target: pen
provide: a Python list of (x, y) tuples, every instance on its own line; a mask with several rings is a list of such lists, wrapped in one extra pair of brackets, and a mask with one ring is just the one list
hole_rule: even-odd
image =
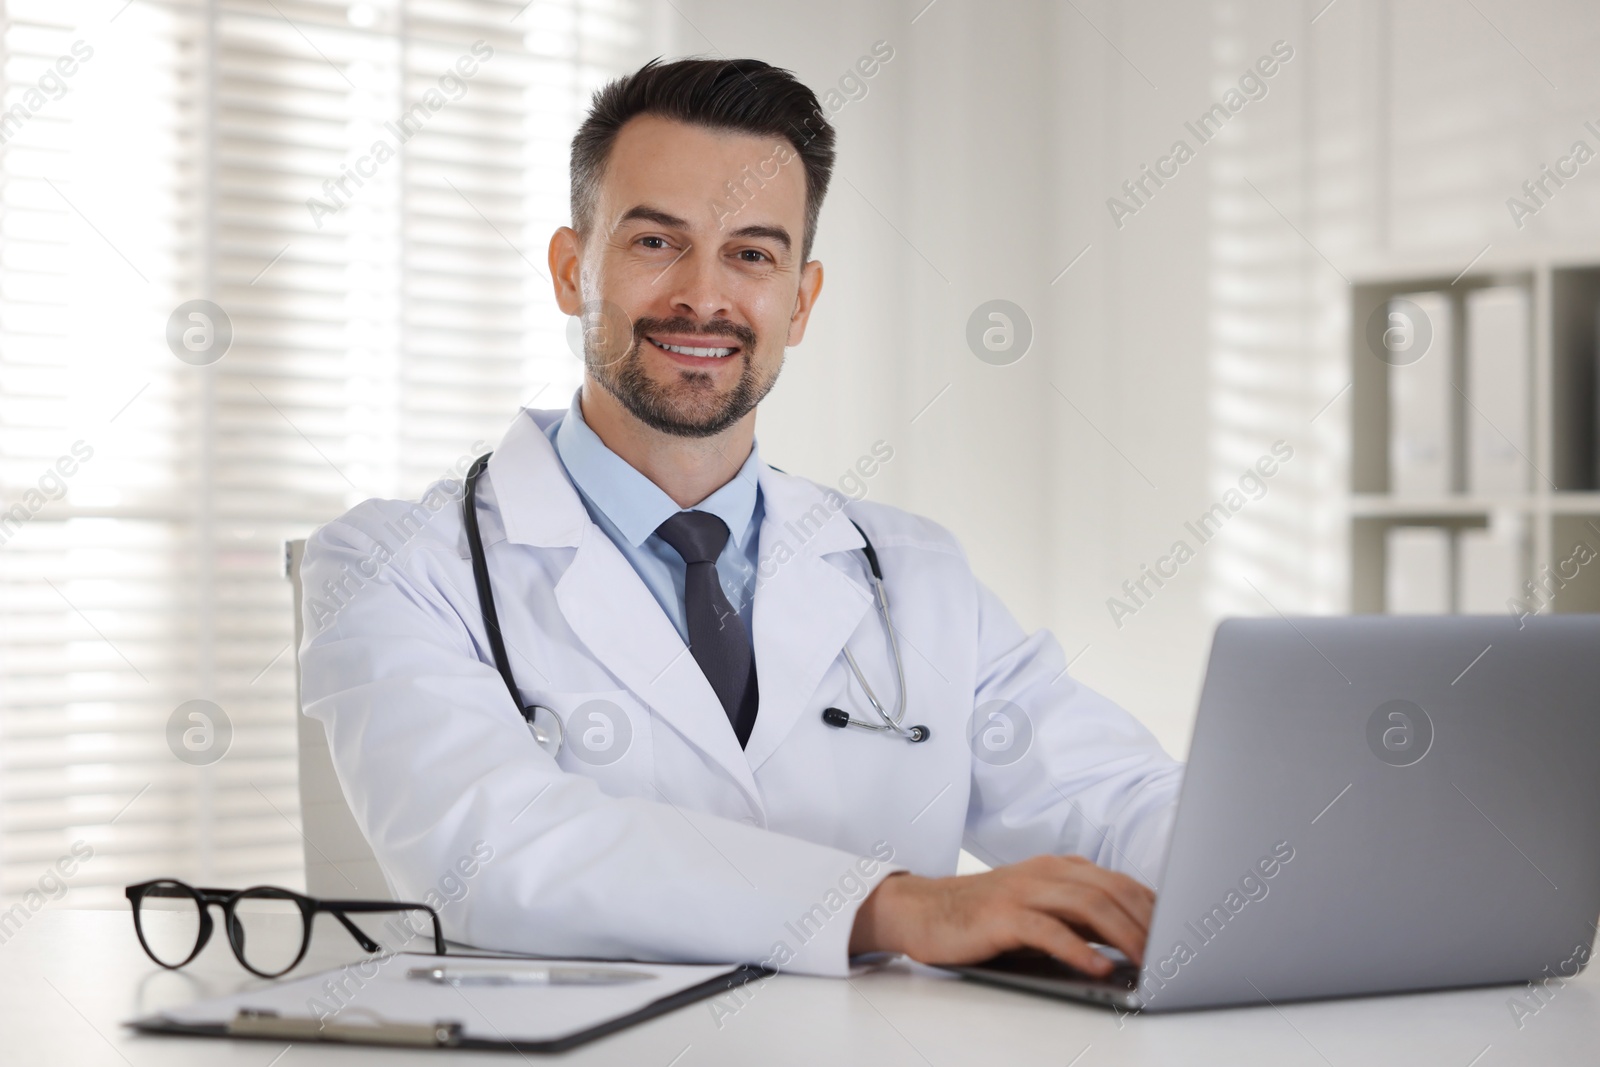
[(413, 968), (407, 971), (407, 978), (454, 986), (481, 985), (485, 986), (548, 985), (599, 986), (629, 984), (656, 977), (648, 972), (573, 966), (552, 966), (538, 968), (510, 970), (451, 970), (443, 967)]

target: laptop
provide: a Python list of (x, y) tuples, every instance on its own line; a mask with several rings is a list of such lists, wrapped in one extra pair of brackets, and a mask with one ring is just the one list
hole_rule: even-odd
[(980, 981), (1147, 1012), (1571, 978), (1590, 958), (1600, 909), (1600, 614), (1524, 617), (1356, 617), (1232, 619), (1217, 626), (1142, 969), (1123, 960), (1105, 980), (1088, 976), (1040, 952), (1016, 952), (955, 971)]

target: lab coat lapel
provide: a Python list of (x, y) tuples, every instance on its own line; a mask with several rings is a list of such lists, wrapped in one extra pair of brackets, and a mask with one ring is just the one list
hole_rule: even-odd
[(717, 696), (679, 634), (630, 563), (599, 528), (591, 525), (573, 561), (556, 585), (557, 602), (570, 626), (591, 653), (635, 694), (728, 773), (743, 788), (759, 811), (761, 803), (751, 768)]
[(760, 530), (758, 583), (754, 599), (754, 640), (760, 696), (758, 714), (744, 757), (752, 768), (759, 769), (804, 715), (820, 715), (823, 708), (813, 704), (822, 678), (873, 604), (868, 585), (824, 556), (863, 547), (862, 537), (842, 510), (843, 497), (824, 492), (811, 482), (763, 466), (758, 473), (765, 515)]
[(508, 432), (488, 464), (494, 502), (508, 541), (539, 547), (574, 547), (577, 552), (556, 585), (556, 603), (579, 640), (606, 669), (736, 781), (759, 811), (762, 806), (752, 770), (715, 693), (677, 631), (632, 566), (600, 528), (593, 524), (543, 430), (562, 413), (524, 411)]

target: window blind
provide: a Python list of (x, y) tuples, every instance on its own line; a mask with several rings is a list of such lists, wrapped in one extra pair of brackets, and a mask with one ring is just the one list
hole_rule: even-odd
[[(562, 405), (581, 376), (543, 265), (549, 233), (567, 221), (567, 145), (594, 88), (639, 62), (640, 0), (217, 0), (205, 3), (6, 1), (1, 32), (5, 105), (0, 125), (0, 909), (54, 899), (65, 883), (75, 904), (113, 905), (124, 883), (167, 874), (218, 885), (301, 884), (296, 786), (292, 624), (281, 546), (369, 496), (413, 496), (499, 436), (519, 404)], [(28, 916), (0, 911), (0, 938)]]

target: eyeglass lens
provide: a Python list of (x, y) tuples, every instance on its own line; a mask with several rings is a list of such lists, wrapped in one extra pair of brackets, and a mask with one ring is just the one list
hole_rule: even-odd
[(180, 965), (194, 953), (199, 939), (201, 927), (201, 904), (187, 887), (175, 882), (159, 882), (147, 889), (138, 905), (138, 921), (145, 945), (152, 956), (165, 965), (175, 967)]
[(299, 956), (304, 938), (304, 922), (299, 905), (293, 897), (284, 892), (268, 888), (250, 890), (236, 898), (233, 909), (234, 926), (229, 930), (229, 937), (241, 959), (253, 970), (270, 975), (281, 973), (293, 965)]

